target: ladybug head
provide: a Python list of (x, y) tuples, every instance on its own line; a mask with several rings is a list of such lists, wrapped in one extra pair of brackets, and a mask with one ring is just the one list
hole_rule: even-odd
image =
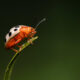
[(6, 43), (12, 38), (20, 32), (19, 29), (21, 28), (18, 26), (16, 27), (11, 28), (9, 32), (6, 34), (5, 39), (5, 43)]

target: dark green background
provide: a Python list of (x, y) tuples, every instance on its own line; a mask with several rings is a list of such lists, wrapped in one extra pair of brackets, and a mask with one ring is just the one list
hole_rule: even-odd
[(14, 52), (10, 50), (8, 52), (4, 47), (4, 41), (5, 35), (9, 30), (11, 27), (19, 24), (23, 24), (35, 27), (35, 26), (41, 19), (45, 17), (47, 19), (46, 22), (42, 23), (37, 29), (37, 35), (40, 37), (33, 43), (35, 44), (31, 45), (22, 51), (22, 53), (18, 58), (14, 67), (14, 69), (12, 75), (11, 80), (80, 80), (80, 6), (79, 2), (71, 0), (72, 1), (64, 0), (66, 1), (52, 0), (53, 1), (47, 0), (28, 0), (24, 1), (18, 1), (14, 2), (14, 1), (9, 2), (5, 1), (0, 3), (0, 80), (3, 80), (3, 76), (7, 65), (14, 54)]

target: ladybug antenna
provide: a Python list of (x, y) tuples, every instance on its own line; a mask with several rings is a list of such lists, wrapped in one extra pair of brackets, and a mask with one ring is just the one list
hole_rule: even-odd
[(40, 21), (39, 21), (35, 27), (35, 30), (42, 22), (46, 21), (46, 18), (44, 18)]

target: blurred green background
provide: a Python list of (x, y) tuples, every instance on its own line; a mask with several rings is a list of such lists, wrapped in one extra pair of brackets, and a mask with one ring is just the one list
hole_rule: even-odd
[(11, 27), (20, 24), (28, 25), (34, 27), (39, 21), (45, 17), (47, 19), (46, 22), (42, 23), (37, 29), (37, 35), (40, 37), (33, 43), (35, 44), (31, 45), (22, 51), (21, 55), (18, 58), (14, 67), (12, 75), (11, 80), (80, 80), (80, 6), (79, 2), (71, 0), (67, 1), (69, 0), (62, 1), (56, 0), (49, 1), (51, 0), (42, 0), (44, 1), (38, 0), (28, 0), (24, 1), (11, 1), (1, 2), (0, 5), (0, 80), (3, 80), (3, 76), (7, 65), (14, 54), (14, 52), (10, 50), (7, 51), (4, 47), (4, 41), (5, 35), (9, 30)]

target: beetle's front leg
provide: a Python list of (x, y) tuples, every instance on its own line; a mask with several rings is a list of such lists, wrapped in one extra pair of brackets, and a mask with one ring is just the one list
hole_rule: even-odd
[(11, 48), (13, 51), (17, 53), (19, 51), (13, 48)]

